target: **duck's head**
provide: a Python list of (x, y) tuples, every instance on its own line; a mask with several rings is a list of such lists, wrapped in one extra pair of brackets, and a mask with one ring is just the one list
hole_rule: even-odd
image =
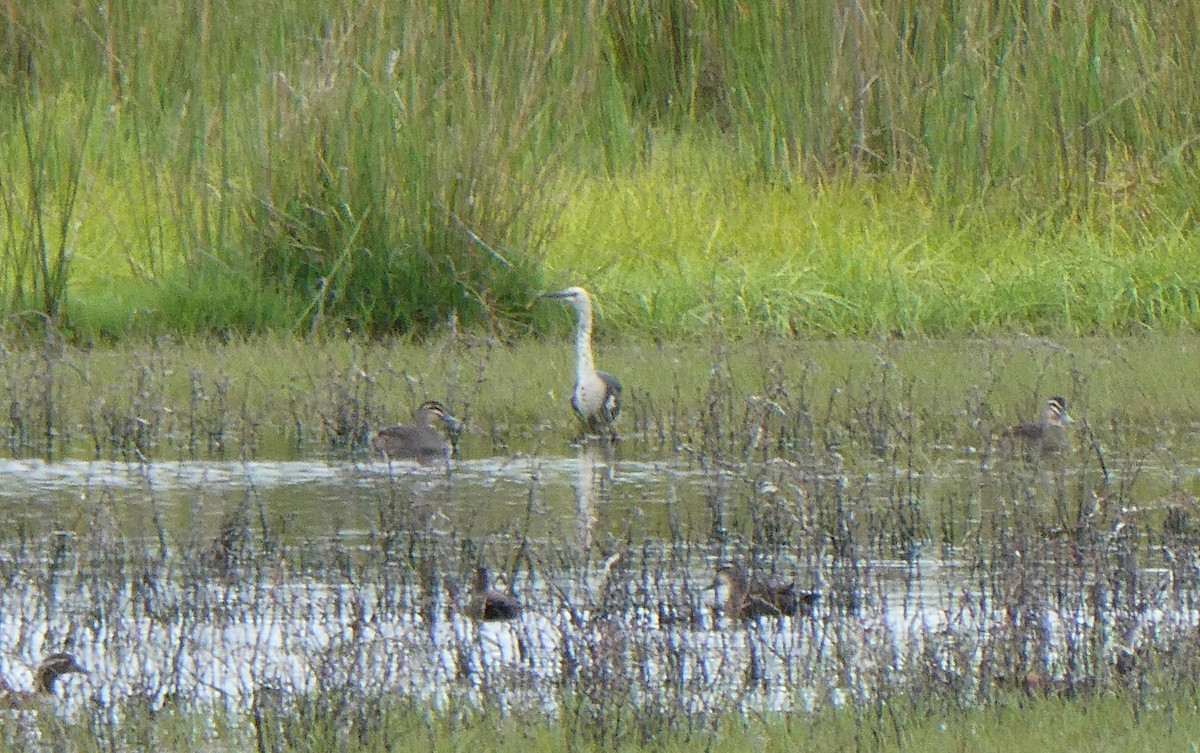
[(460, 421), (448, 413), (443, 405), (437, 401), (427, 401), (419, 406), (415, 412), (416, 423), (433, 427), (439, 424), (444, 426), (452, 442), (456, 441), (464, 426)]
[(82, 667), (71, 653), (61, 652), (52, 654), (45, 658), (38, 668), (36, 675), (37, 689), (42, 692), (52, 693), (56, 679), (62, 675), (73, 673), (87, 674), (87, 670)]
[(1054, 426), (1065, 426), (1074, 423), (1074, 419), (1067, 413), (1066, 400), (1060, 396), (1053, 396), (1046, 401), (1043, 410), (1043, 419), (1045, 423)]

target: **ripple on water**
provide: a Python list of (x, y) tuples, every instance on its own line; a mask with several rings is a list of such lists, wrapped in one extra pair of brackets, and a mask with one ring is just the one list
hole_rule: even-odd
[[(66, 562), (49, 595), (40, 576), (45, 553), (31, 545), (29, 574), (16, 573), (0, 596), (0, 649), (32, 667), (49, 640), (67, 636), (92, 674), (71, 680), (89, 687), (85, 697), (116, 698), (166, 686), (188, 699), (243, 708), (263, 686), (301, 694), (353, 684), (365, 691), (396, 691), (440, 703), (502, 689), (511, 702), (547, 706), (541, 689), (559, 687), (563, 672), (625, 672), (637, 703), (658, 703), (671, 691), (692, 709), (811, 708), (814, 698), (841, 698), (930, 655), (978, 661), (972, 644), (1009, 628), (1007, 606), (982, 598), (972, 558), (863, 559), (858, 564), (863, 600), (856, 614), (844, 614), (824, 598), (815, 619), (796, 617), (738, 626), (712, 616), (713, 593), (703, 591), (717, 558), (739, 553), (737, 541), (709, 539), (709, 515), (745, 515), (767, 498), (800, 522), (778, 522), (799, 527), (811, 501), (794, 488), (806, 478), (774, 466), (709, 470), (684, 461), (609, 460), (582, 452), (576, 456), (519, 456), (456, 460), (450, 469), (406, 463), (299, 461), (148, 462), (0, 460), (0, 496), (10, 500), (68, 496), (77, 501), (86, 488), (109, 488), (118, 502), (173, 490), (202, 489), (218, 503), (242, 504), (252, 490), (268, 498), (269, 513), (292, 514), (308, 503), (320, 525), (370, 541), (376, 549), (330, 548), (337, 565), (324, 565), (307, 531), (299, 539), (307, 569), (268, 564), (265, 546), (238, 579), (186, 580), (176, 553), (147, 565), (133, 544), (122, 572), (135, 578), (110, 583)], [(517, 622), (481, 626), (446, 611), (445, 572), (464, 571), (462, 539), (454, 540), (428, 581), (412, 559), (378, 555), (378, 529), (393, 524), (371, 507), (391, 494), (413, 509), (424, 493), (442, 517), (437, 523), (498, 559), (507, 559), (528, 609)], [(1083, 587), (1069, 586), (1036, 608), (1053, 646), (1046, 658), (1054, 662), (1068, 632), (1091, 631), (1114, 642), (1195, 625), (1198, 615), (1179, 609), (1144, 610), (1121, 633), (1097, 622)], [(670, 499), (692, 516), (686, 546), (638, 529), (631, 559), (616, 566), (589, 548), (587, 531), (567, 540), (574, 517), (585, 530), (606, 508), (618, 510), (612, 529), (625, 535), (632, 514)], [(787, 539), (775, 550), (780, 571), (818, 582), (832, 572), (826, 554), (801, 551), (798, 539)], [(521, 509), (517, 525), (482, 518), (482, 511), (507, 505)], [(700, 617), (671, 623), (654, 607), (671, 598), (677, 613)], [(882, 514), (892, 497), (864, 495), (864, 508)], [(531, 516), (524, 513), (531, 483), (543, 491)], [(1164, 581), (1170, 572), (1140, 570), (1145, 583)], [(604, 612), (610, 586), (623, 606)], [(513, 563), (518, 538), (531, 561)], [(944, 479), (922, 476), (924, 494)], [(359, 520), (338, 517), (344, 508), (360, 510)], [(606, 581), (628, 567), (618, 588)], [(961, 464), (964, 474), (977, 473), (979, 464)], [(622, 540), (610, 537), (603, 546), (619, 549)], [(855, 494), (869, 487), (856, 476)], [(761, 473), (783, 473), (781, 484)], [(403, 540), (407, 518), (395, 526)]]

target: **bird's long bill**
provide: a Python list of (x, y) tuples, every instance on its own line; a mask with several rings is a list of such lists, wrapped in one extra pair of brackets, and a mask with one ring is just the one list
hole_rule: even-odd
[(571, 294), (564, 290), (563, 291), (559, 291), (548, 293), (543, 294), (542, 298), (549, 298), (560, 299), (568, 297)]

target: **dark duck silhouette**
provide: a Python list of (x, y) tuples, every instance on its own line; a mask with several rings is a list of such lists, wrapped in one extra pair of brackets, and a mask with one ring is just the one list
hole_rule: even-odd
[(1067, 445), (1067, 427), (1075, 422), (1067, 412), (1067, 404), (1062, 396), (1054, 396), (1045, 401), (1039, 420), (1035, 422), (1021, 423), (1007, 428), (1000, 434), (1011, 452), (1019, 449), (1029, 453), (1051, 454), (1061, 452)]
[(717, 569), (715, 587), (719, 590), (724, 588), (726, 595), (722, 607), (724, 613), (735, 619), (748, 620), (766, 616), (794, 616), (802, 610), (809, 615), (821, 596), (817, 592), (797, 590), (795, 583), (766, 582), (750, 579), (744, 569), (736, 565), (725, 565)]
[(486, 567), (482, 566), (477, 568), (476, 580), (468, 604), (467, 613), (473, 618), (485, 621), (498, 621), (515, 619), (520, 615), (521, 605), (517, 596), (510, 591), (502, 591), (492, 587), (490, 573)]
[(70, 653), (60, 652), (49, 655), (43, 660), (34, 673), (34, 689), (30, 691), (15, 691), (0, 681), (0, 708), (13, 709), (35, 708), (40, 704), (53, 697), (57, 680), (64, 675), (75, 673), (86, 674), (85, 670)]

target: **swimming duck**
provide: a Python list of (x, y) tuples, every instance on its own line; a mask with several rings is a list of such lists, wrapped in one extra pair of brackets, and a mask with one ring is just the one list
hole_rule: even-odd
[(448, 459), (456, 443), (462, 427), (461, 423), (447, 412), (443, 405), (436, 401), (428, 401), (417, 406), (412, 424), (403, 424), (381, 429), (371, 440), (371, 448), (382, 457), (393, 460), (415, 460), (428, 463)]
[(1045, 401), (1039, 421), (1018, 424), (1004, 430), (1001, 436), (1009, 442), (1018, 444), (1027, 451), (1035, 451), (1045, 454), (1052, 454), (1065, 449), (1067, 441), (1066, 432), (1069, 425), (1074, 423), (1074, 419), (1067, 413), (1067, 404), (1062, 396), (1053, 396)]
[(765, 616), (795, 616), (801, 609), (809, 615), (820, 598), (820, 593), (809, 591), (798, 591), (794, 583), (770, 583), (750, 579), (744, 569), (736, 565), (724, 565), (717, 570), (715, 587), (726, 592), (722, 607), (724, 612), (733, 618), (747, 620)]
[(34, 674), (34, 691), (16, 691), (4, 685), (0, 694), (0, 707), (11, 709), (31, 708), (53, 696), (56, 682), (60, 676), (73, 673), (87, 674), (86, 670), (80, 665), (72, 654), (64, 652), (48, 655), (38, 667)]
[(475, 583), (468, 606), (468, 616), (485, 621), (493, 621), (510, 620), (518, 617), (521, 611), (520, 601), (511, 591), (501, 591), (492, 587), (490, 573), (486, 567), (478, 566)]

